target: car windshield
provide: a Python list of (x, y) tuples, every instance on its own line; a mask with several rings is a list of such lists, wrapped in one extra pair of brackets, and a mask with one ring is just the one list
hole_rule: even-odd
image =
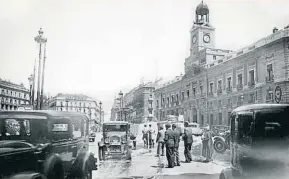
[(119, 124), (116, 124), (112, 125), (104, 125), (104, 131), (107, 132), (125, 132), (127, 129), (127, 125)]

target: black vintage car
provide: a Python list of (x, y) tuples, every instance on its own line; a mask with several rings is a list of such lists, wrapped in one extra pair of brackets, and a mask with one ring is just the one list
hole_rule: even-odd
[(219, 179), (255, 179), (259, 178), (266, 179), (285, 179), (289, 178), (289, 121), (289, 104), (253, 104), (251, 105), (241, 106), (232, 111), (231, 119), (231, 143), (230, 141), (231, 149), (231, 167), (224, 169), (221, 173)]
[(96, 160), (93, 154), (88, 151), (89, 141), (89, 123), (88, 118), (86, 115), (75, 113), (48, 111), (7, 111), (3, 112), (0, 112), (0, 178), (9, 178), (19, 179), (27, 176), (27, 179), (48, 177), (48, 179), (81, 178), (92, 178), (92, 170), (97, 170)]

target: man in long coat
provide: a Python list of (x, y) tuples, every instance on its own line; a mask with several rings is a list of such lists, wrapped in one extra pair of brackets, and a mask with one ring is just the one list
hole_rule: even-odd
[(172, 127), (173, 130), (175, 135), (175, 144), (174, 153), (175, 157), (174, 164), (176, 166), (180, 166), (179, 153), (179, 144), (181, 135), (181, 131), (177, 128), (176, 124), (173, 124)]
[(174, 156), (175, 140), (175, 136), (174, 132), (171, 128), (171, 125), (170, 124), (166, 124), (165, 140), (164, 138), (166, 149), (166, 155), (168, 163), (168, 168), (173, 168), (174, 166)]
[(185, 126), (183, 137), (185, 149), (184, 152), (185, 157), (185, 161), (186, 163), (190, 163), (192, 161), (191, 150), (193, 142), (192, 130), (189, 126), (188, 128), (188, 122), (185, 122), (184, 126)]

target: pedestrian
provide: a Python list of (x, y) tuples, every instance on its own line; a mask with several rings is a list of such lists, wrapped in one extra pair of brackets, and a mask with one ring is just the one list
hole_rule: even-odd
[(154, 138), (155, 133), (154, 129), (153, 129), (151, 124), (149, 124), (149, 130), (148, 128), (149, 134), (149, 142), (150, 148), (154, 148), (154, 144), (155, 136)]
[(173, 168), (174, 166), (174, 154), (175, 140), (175, 136), (170, 124), (166, 124), (165, 139), (164, 139), (166, 147), (166, 155), (168, 163), (168, 168)]
[(156, 157), (160, 157), (159, 156), (161, 152), (161, 156), (164, 156), (164, 146), (165, 142), (164, 144), (165, 140), (164, 142), (165, 134), (165, 129), (164, 131), (163, 126), (160, 126), (157, 136), (156, 142), (158, 143), (157, 149), (157, 153)]
[(181, 131), (177, 128), (176, 124), (173, 124), (172, 127), (173, 130), (175, 135), (175, 142), (174, 153), (175, 157), (174, 164), (176, 166), (180, 166), (179, 153), (179, 144), (181, 135)]
[(206, 158), (206, 161), (210, 161), (212, 156), (211, 147), (212, 149), (211, 145), (212, 147), (212, 138), (210, 133), (208, 129), (209, 128), (204, 128), (204, 132), (202, 138), (202, 156)]
[(136, 149), (136, 136), (132, 133), (131, 132), (130, 139), (132, 142), (133, 140), (133, 145), (135, 151)]
[(184, 126), (185, 127), (183, 137), (185, 149), (184, 148), (185, 161), (186, 163), (190, 163), (192, 161), (191, 150), (193, 142), (193, 137), (192, 130), (189, 126), (189, 124), (190, 123), (186, 122), (185, 121)]
[(144, 146), (148, 146), (148, 134), (147, 125), (144, 125), (144, 127), (143, 132), (142, 130), (143, 136)]

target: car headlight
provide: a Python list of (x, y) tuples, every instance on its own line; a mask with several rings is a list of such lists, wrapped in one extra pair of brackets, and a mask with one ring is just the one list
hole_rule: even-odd
[(107, 137), (104, 142), (107, 143), (109, 143), (109, 139)]

